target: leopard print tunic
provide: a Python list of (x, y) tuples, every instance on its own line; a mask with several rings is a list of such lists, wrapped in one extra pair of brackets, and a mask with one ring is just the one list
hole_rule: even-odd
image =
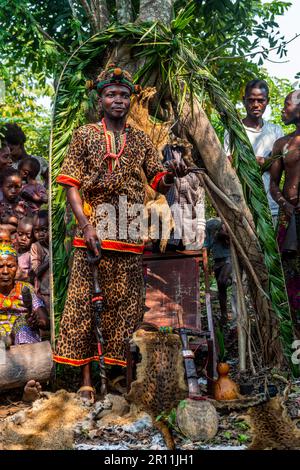
[[(100, 282), (105, 301), (102, 317), (102, 331), (105, 342), (104, 347), (105, 360), (107, 364), (126, 366), (126, 341), (142, 320), (144, 312), (142, 262), (142, 240), (133, 238), (127, 229), (135, 218), (130, 213), (130, 208), (135, 204), (143, 204), (145, 189), (141, 174), (142, 167), (150, 184), (155, 190), (160, 179), (165, 173), (149, 137), (141, 131), (128, 126), (126, 128), (126, 145), (119, 161), (112, 162), (106, 155), (106, 147), (104, 130), (100, 124), (90, 124), (81, 127), (75, 132), (57, 182), (67, 186), (74, 186), (81, 190), (82, 199), (88, 206), (88, 219), (97, 230), (103, 218), (98, 209), (101, 204), (110, 204), (116, 209), (116, 224), (117, 230), (114, 239), (101, 240), (102, 256), (99, 267)], [(76, 247), (66, 302), (60, 328), (60, 333), (54, 360), (57, 362), (80, 366), (97, 359), (94, 328), (94, 317), (91, 303), (93, 283), (91, 269), (87, 261), (84, 238), (78, 228), (73, 242)], [(118, 206), (120, 196), (127, 198), (127, 225), (120, 230), (120, 218), (124, 215)]]

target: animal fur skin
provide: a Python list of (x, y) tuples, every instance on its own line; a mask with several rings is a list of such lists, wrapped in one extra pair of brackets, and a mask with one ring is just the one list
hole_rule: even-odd
[(173, 408), (177, 407), (179, 401), (187, 397), (187, 389), (184, 378), (184, 369), (182, 356), (180, 339), (178, 335), (172, 334), (167, 334), (139, 329), (133, 335), (133, 341), (139, 348), (142, 358), (141, 362), (137, 366), (137, 379), (132, 383), (130, 391), (126, 398), (129, 401), (134, 403), (149, 414), (152, 417), (154, 426), (158, 428), (162, 433), (169, 448), (174, 448), (174, 442), (166, 425), (161, 421), (156, 421), (156, 419), (162, 412), (167, 413)]
[(300, 450), (300, 431), (288, 415), (287, 410), (284, 404), (284, 397), (278, 396), (272, 398), (266, 403), (251, 408), (248, 413), (250, 422), (253, 439), (249, 449), (252, 450), (269, 450), (273, 449), (280, 450)]

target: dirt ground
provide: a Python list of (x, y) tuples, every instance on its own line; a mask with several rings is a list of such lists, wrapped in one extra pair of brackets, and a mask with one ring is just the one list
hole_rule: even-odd
[[(77, 449), (157, 449), (166, 449), (165, 444), (159, 432), (154, 428), (148, 415), (140, 416), (134, 421), (125, 419), (109, 422), (109, 418), (104, 426), (93, 416), (93, 408), (90, 412), (90, 419), (74, 427), (73, 447)], [(193, 442), (181, 435), (178, 431), (174, 414), (169, 416), (169, 422), (177, 449), (187, 450), (202, 449), (247, 449), (253, 440), (253, 432), (249, 418), (249, 411), (245, 405), (239, 409), (232, 410), (225, 408), (221, 409), (217, 408), (219, 420), (218, 432), (215, 437), (208, 442), (203, 441)], [(243, 379), (250, 388), (252, 397), (259, 396), (267, 392), (271, 396), (282, 397), (285, 391), (288, 397), (284, 405), (289, 419), (300, 429), (300, 380), (290, 381), (288, 370), (265, 369), (255, 376), (249, 372)], [(0, 393), (0, 426), (19, 412), (31, 413), (32, 406), (21, 401), (22, 390), (14, 390)], [(65, 367), (58, 365), (56, 372), (55, 383), (43, 384), (43, 389), (52, 393), (60, 389), (77, 392), (80, 382), (80, 371), (76, 368)], [(223, 330), (226, 353), (226, 358), (231, 367), (230, 376), (240, 384), (241, 380), (238, 370), (237, 330), (233, 321), (229, 320)], [(207, 387), (204, 369), (206, 362), (206, 352), (198, 351), (196, 356), (200, 387), (203, 395), (207, 395)], [(211, 300), (214, 320), (218, 322), (219, 308), (216, 289), (213, 288)], [(95, 363), (93, 375), (95, 380), (96, 389), (100, 389), (98, 367)], [(204, 315), (201, 323), (204, 329), (206, 320)], [(228, 310), (230, 315), (230, 304), (228, 300)]]

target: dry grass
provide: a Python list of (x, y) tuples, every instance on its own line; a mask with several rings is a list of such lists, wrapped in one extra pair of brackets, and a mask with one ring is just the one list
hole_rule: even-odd
[(46, 399), (40, 399), (34, 403), (32, 407), (4, 420), (0, 425), (0, 450), (57, 450), (72, 449), (73, 445), (73, 429), (76, 423), (85, 417), (89, 410), (82, 407), (76, 394), (66, 392), (65, 390), (60, 390)]

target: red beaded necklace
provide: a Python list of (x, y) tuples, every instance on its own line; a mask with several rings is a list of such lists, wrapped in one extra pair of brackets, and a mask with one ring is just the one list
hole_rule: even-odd
[(126, 145), (127, 137), (126, 133), (128, 129), (125, 126), (125, 133), (123, 136), (123, 141), (120, 149), (118, 153), (116, 153), (112, 152), (112, 146), (111, 135), (107, 130), (106, 124), (104, 118), (101, 121), (103, 128), (106, 144), (106, 153), (103, 159), (110, 158), (115, 161), (116, 165), (120, 168), (120, 164), (119, 159), (123, 153)]

